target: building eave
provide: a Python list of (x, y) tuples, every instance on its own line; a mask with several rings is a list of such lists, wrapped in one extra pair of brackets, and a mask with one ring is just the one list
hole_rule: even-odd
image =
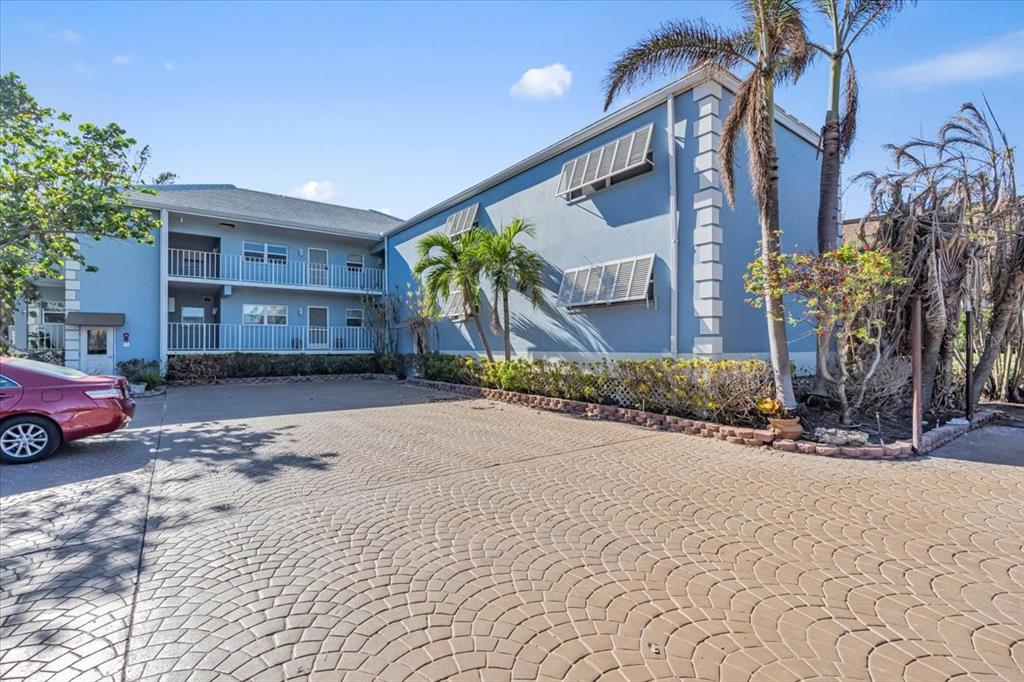
[[(638, 115), (662, 105), (668, 97), (684, 93), (707, 81), (714, 81), (734, 95), (743, 82), (731, 72), (701, 68), (690, 72), (681, 78), (642, 98), (604, 117), (590, 125), (564, 138), (490, 177), (384, 231), (383, 236), (394, 235), (437, 214), (461, 203), (599, 135)], [(775, 121), (815, 147), (819, 147), (819, 137), (816, 132), (777, 105)]]
[(232, 222), (239, 222), (262, 226), (310, 232), (326, 235), (366, 241), (374, 243), (383, 240), (384, 233), (371, 233), (338, 229), (330, 229), (306, 224), (283, 221), (274, 221), (247, 215), (221, 211), (213, 212), (156, 200), (133, 198), (130, 202), (131, 206), (157, 210), (166, 210), (172, 213), (222, 220)]

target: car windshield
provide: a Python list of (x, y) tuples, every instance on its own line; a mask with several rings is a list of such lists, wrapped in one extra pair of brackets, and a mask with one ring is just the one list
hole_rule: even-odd
[(53, 376), (67, 378), (79, 378), (89, 376), (85, 373), (75, 369), (22, 358), (5, 358), (3, 362), (8, 365), (33, 371), (36, 371)]

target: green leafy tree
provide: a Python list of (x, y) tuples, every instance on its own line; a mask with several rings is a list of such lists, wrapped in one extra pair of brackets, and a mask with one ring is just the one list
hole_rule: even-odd
[(440, 303), (457, 294), (461, 295), (466, 319), (472, 319), (480, 337), (488, 359), (494, 361), (489, 342), (480, 319), (481, 272), (483, 268), (482, 243), (486, 237), (483, 231), (478, 228), (473, 228), (454, 239), (444, 234), (436, 232), (424, 236), (417, 244), (418, 261), (413, 270), (417, 277), (421, 278), (424, 292), (424, 302), (430, 311), (437, 311)]
[[(826, 362), (824, 346), (818, 344), (819, 368), (839, 401), (841, 422), (850, 426), (864, 400), (865, 392), (882, 359), (884, 313), (893, 287), (902, 287), (908, 282), (900, 273), (899, 260), (891, 251), (860, 249), (847, 245), (821, 255), (805, 253), (773, 255), (773, 267), (768, 268), (762, 258), (750, 263), (745, 277), (747, 290), (755, 295), (753, 302), (760, 305), (764, 290), (778, 296), (794, 295), (801, 303), (802, 316), (792, 321), (810, 324), (818, 337), (836, 338), (838, 354), (835, 363)], [(849, 385), (852, 380), (857, 383), (852, 398)]]
[[(509, 297), (512, 290), (517, 291), (527, 298), (534, 308), (539, 307), (543, 301), (543, 262), (541, 257), (516, 240), (521, 235), (535, 237), (535, 228), (529, 221), (519, 218), (515, 218), (495, 233), (485, 233), (481, 243), (483, 271), (492, 284), (494, 300), (492, 307), (492, 331), (503, 334), (504, 355), (506, 362), (511, 360)], [(501, 306), (499, 315), (499, 297)]]
[[(777, 84), (794, 81), (800, 77), (808, 64), (811, 54), (800, 9), (795, 0), (743, 0), (736, 5), (743, 23), (738, 29), (728, 29), (712, 25), (702, 20), (689, 20), (666, 23), (622, 54), (612, 66), (605, 80), (606, 110), (619, 94), (662, 74), (679, 72), (695, 67), (731, 69), (744, 66), (750, 69), (738, 90), (723, 124), (719, 144), (722, 184), (729, 202), (734, 203), (734, 160), (739, 132), (746, 132), (749, 172), (759, 213), (762, 257), (768, 270), (774, 267), (774, 258), (780, 251), (780, 229), (774, 93)], [(795, 407), (783, 299), (764, 291), (770, 354), (778, 397), (788, 409)]]
[(124, 192), (138, 182), (146, 156), (131, 154), (136, 141), (114, 122), (103, 127), (85, 122), (72, 128), (70, 115), (40, 106), (17, 75), (9, 72), (0, 78), (0, 247), (0, 346), (6, 348), (9, 341), (8, 331), (18, 299), (30, 300), (37, 295), (32, 281), (42, 278), (62, 279), (66, 259), (84, 262), (78, 242), (84, 238), (112, 237), (153, 243), (153, 231), (159, 228), (159, 218), (150, 211), (128, 207)]

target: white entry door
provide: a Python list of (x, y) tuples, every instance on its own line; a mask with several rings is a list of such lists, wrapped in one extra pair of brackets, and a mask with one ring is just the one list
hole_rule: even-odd
[(112, 375), (114, 371), (114, 348), (113, 343), (114, 331), (113, 327), (82, 327), (82, 337), (84, 352), (82, 363), (82, 370), (88, 374), (99, 375)]
[(307, 318), (308, 328), (308, 335), (307, 344), (309, 349), (316, 349), (323, 350), (329, 348), (329, 332), (328, 311), (327, 307), (309, 306)]
[(328, 253), (326, 249), (316, 248), (312, 247), (308, 249), (309, 284), (315, 286), (326, 286), (329, 284), (328, 271)]

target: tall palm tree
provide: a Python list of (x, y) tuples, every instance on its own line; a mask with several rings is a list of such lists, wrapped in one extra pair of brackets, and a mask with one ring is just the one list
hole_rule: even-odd
[(414, 274), (422, 280), (425, 293), (425, 305), (432, 310), (437, 310), (440, 302), (457, 294), (461, 295), (465, 317), (473, 320), (488, 359), (494, 361), (488, 339), (480, 320), (480, 279), (483, 263), (481, 256), (482, 250), (481, 245), (486, 235), (478, 228), (474, 228), (454, 239), (442, 233), (432, 233), (425, 236), (417, 243), (418, 260), (413, 269)]
[[(519, 235), (535, 236), (534, 226), (529, 221), (519, 218), (515, 218), (495, 233), (487, 233), (481, 244), (481, 253), (484, 273), (491, 282), (494, 298), (492, 309), (492, 330), (503, 335), (505, 361), (511, 360), (509, 297), (513, 289), (524, 295), (536, 309), (543, 301), (543, 286), (542, 279), (543, 263), (541, 257), (516, 240)], [(501, 300), (501, 315), (499, 315), (499, 295)]]
[[(817, 232), (819, 254), (836, 249), (838, 236), (841, 164), (850, 151), (856, 130), (859, 88), (850, 50), (856, 41), (871, 30), (884, 26), (900, 11), (915, 0), (813, 0), (813, 7), (827, 22), (832, 41), (830, 45), (810, 43), (811, 47), (827, 59), (829, 68), (829, 98), (821, 139), (821, 159), (820, 192)], [(846, 79), (843, 87), (844, 62), (846, 66)]]
[[(769, 275), (775, 272), (780, 245), (778, 182), (778, 161), (775, 142), (774, 93), (776, 84), (795, 81), (807, 66), (810, 54), (801, 12), (795, 0), (743, 0), (736, 4), (744, 23), (738, 30), (731, 30), (712, 25), (704, 20), (668, 22), (622, 54), (612, 66), (605, 82), (607, 109), (618, 94), (662, 74), (697, 67), (731, 69), (745, 65), (751, 69), (736, 93), (722, 127), (720, 143), (722, 184), (730, 204), (734, 204), (734, 169), (735, 146), (741, 129), (745, 132), (749, 158), (748, 165), (761, 226), (761, 255)], [(765, 299), (771, 359), (778, 398), (790, 409), (795, 406), (782, 298), (765, 292)]]
[[(839, 224), (839, 205), (842, 163), (851, 149), (856, 130), (859, 88), (850, 50), (856, 41), (871, 30), (882, 27), (913, 0), (813, 0), (812, 6), (826, 20), (832, 40), (830, 45), (811, 43), (811, 47), (828, 60), (829, 74), (829, 99), (821, 135), (821, 164), (817, 226), (817, 243), (819, 253), (826, 253), (837, 248)], [(832, 342), (831, 335), (819, 335), (817, 339), (819, 364), (827, 356)], [(816, 373), (816, 392), (824, 392), (825, 384), (820, 365)], [(846, 66), (845, 87), (843, 83), (844, 62)]]

